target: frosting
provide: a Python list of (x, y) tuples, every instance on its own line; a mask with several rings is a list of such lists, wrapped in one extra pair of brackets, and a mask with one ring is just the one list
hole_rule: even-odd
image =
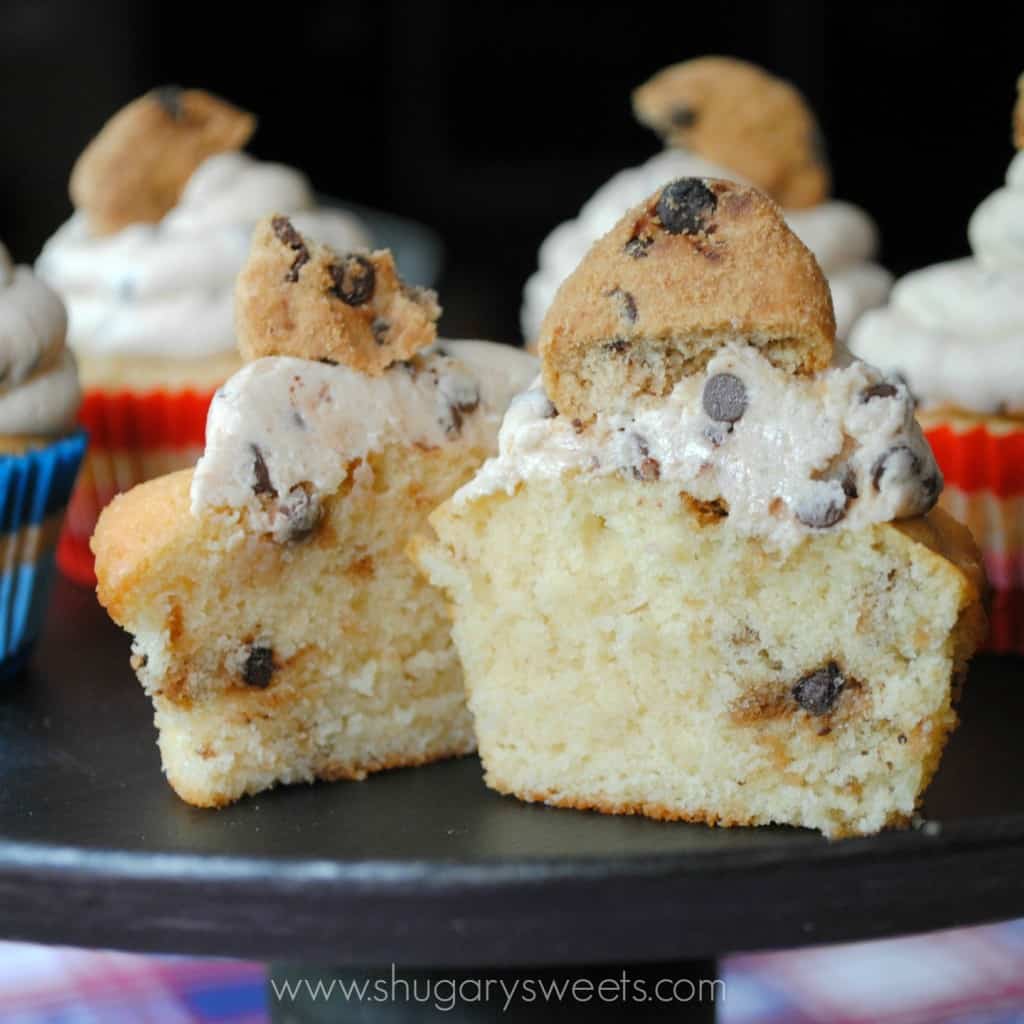
[[(526, 338), (536, 338), (543, 318), (561, 282), (573, 271), (593, 243), (613, 228), (626, 210), (638, 204), (671, 180), (681, 177), (716, 177), (745, 182), (741, 175), (712, 163), (694, 153), (679, 149), (666, 149), (638, 167), (622, 170), (601, 187), (584, 206), (576, 219), (558, 225), (540, 246), (539, 269), (526, 282), (521, 324)], [(785, 211), (789, 226), (814, 253), (832, 288), (839, 337), (845, 337), (856, 318), (864, 311), (884, 302), (891, 283), (891, 274), (872, 261), (878, 247), (878, 233), (872, 220), (863, 210), (847, 202), (831, 200), (809, 208)]]
[(905, 386), (857, 360), (810, 377), (794, 377), (776, 368), (749, 346), (728, 345), (717, 354), (702, 373), (681, 380), (667, 398), (640, 403), (630, 414), (599, 416), (587, 427), (556, 414), (539, 383), (512, 402), (499, 434), (499, 454), (453, 497), (455, 505), (497, 492), (513, 493), (519, 481), (576, 474), (595, 476), (622, 474), (632, 479), (672, 481), (699, 501), (724, 501), (732, 528), (759, 539), (771, 550), (788, 550), (809, 534), (828, 529), (858, 529), (870, 524), (924, 514), (934, 505), (942, 486), (942, 477), (914, 416), (914, 402)]
[[(255, 529), (280, 535), (287, 527), (289, 496), (302, 494), (301, 502), (335, 492), (349, 473), (351, 462), (392, 443), (438, 447), (455, 440), (492, 451), (503, 412), (513, 396), (527, 386), (537, 372), (537, 360), (520, 350), (494, 343), (444, 341), (405, 363), (395, 364), (378, 377), (369, 377), (347, 367), (288, 357), (267, 357), (248, 363), (216, 392), (208, 416), (205, 451), (196, 468), (191, 495), (193, 514), (208, 508), (247, 508)], [(273, 490), (278, 502), (263, 500)]]
[(368, 240), (355, 220), (347, 214), (317, 207), (308, 180), (294, 168), (257, 160), (242, 152), (229, 152), (210, 157), (193, 173), (177, 205), (157, 224), (133, 224), (112, 235), (96, 236), (89, 230), (83, 213), (75, 213), (44, 246), (36, 270), (63, 295), (69, 310), (69, 344), (82, 356), (130, 355), (190, 359), (229, 352), (234, 348), (233, 311), (233, 281), (248, 255), (253, 226), (270, 211), (291, 214), (297, 228), (342, 251), (366, 246)]
[(75, 359), (65, 345), (67, 321), (64, 307), (57, 295), (25, 266), (14, 267), (6, 249), (0, 244), (0, 434), (11, 436), (60, 434), (72, 426), (81, 399)]
[(1019, 153), (1010, 164), (1006, 185), (982, 202), (971, 218), (968, 234), (974, 257), (937, 264), (909, 274), (894, 286), (889, 307), (867, 314), (855, 329), (850, 345), (859, 356), (906, 377), (924, 407), (949, 404), (984, 414), (1024, 410), (1024, 153)]

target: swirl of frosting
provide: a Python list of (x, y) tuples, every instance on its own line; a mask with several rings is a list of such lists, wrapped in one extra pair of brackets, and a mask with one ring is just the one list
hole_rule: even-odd
[(0, 245), (0, 434), (14, 436), (60, 434), (72, 426), (80, 399), (77, 369), (73, 355), (65, 346), (67, 319), (64, 307), (57, 295), (26, 266), (13, 266), (6, 248)]
[(137, 355), (189, 359), (224, 353), (234, 349), (233, 282), (248, 254), (252, 228), (263, 215), (276, 211), (292, 215), (295, 225), (341, 250), (365, 247), (369, 242), (359, 224), (346, 213), (316, 207), (310, 184), (300, 172), (287, 166), (259, 161), (242, 152), (228, 152), (208, 158), (191, 176), (178, 204), (156, 224), (133, 224), (111, 235), (93, 235), (82, 213), (76, 213), (47, 241), (37, 263), (37, 271), (65, 298), (69, 313), (69, 344), (81, 356)]
[[(685, 149), (666, 149), (640, 166), (618, 172), (586, 202), (576, 219), (559, 224), (541, 244), (538, 269), (526, 282), (521, 317), (522, 331), (528, 340), (536, 337), (543, 317), (560, 284), (575, 268), (592, 244), (615, 225), (623, 213), (677, 177), (718, 177), (743, 182), (743, 177)], [(859, 314), (884, 302), (892, 282), (891, 274), (872, 260), (878, 248), (878, 232), (872, 220), (863, 210), (847, 202), (828, 200), (813, 207), (785, 211), (788, 224), (815, 255), (828, 279), (833, 293), (838, 337), (845, 337)]]
[(974, 257), (941, 263), (908, 274), (894, 286), (889, 307), (867, 314), (857, 325), (849, 345), (857, 355), (905, 377), (924, 407), (951, 405), (982, 414), (1024, 413), (1024, 151), (1011, 161), (1006, 184), (983, 201), (971, 217), (968, 234)]

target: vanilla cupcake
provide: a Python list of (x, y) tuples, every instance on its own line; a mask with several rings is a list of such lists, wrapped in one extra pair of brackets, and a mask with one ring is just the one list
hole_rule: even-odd
[(967, 530), (934, 505), (943, 484), (904, 386), (861, 362), (833, 364), (834, 321), (826, 280), (775, 204), (753, 189), (712, 178), (674, 181), (623, 216), (564, 283), (541, 328), (542, 382), (512, 404), (500, 430), (498, 455), (429, 518), (437, 539), (420, 539), (412, 549), (430, 580), (447, 591), (487, 784), (500, 792), (555, 805), (727, 825), (782, 823), (817, 828), (830, 837), (866, 834), (910, 821), (955, 725), (958, 688), (985, 625), (979, 557)]
[(542, 320), (560, 284), (582, 259), (591, 245), (613, 227), (624, 212), (670, 181), (682, 177), (719, 177), (753, 184), (782, 204), (790, 227), (813, 252), (830, 283), (839, 338), (845, 338), (859, 314), (886, 301), (892, 275), (873, 261), (878, 248), (878, 232), (869, 214), (853, 204), (829, 198), (830, 178), (822, 150), (820, 129), (802, 96), (791, 86), (754, 66), (732, 58), (706, 57), (665, 68), (636, 91), (633, 100), (637, 118), (660, 135), (668, 147), (642, 165), (619, 172), (596, 192), (574, 219), (558, 225), (540, 246), (538, 269), (525, 286), (521, 318), (523, 334), (529, 344), (536, 340)]
[[(851, 349), (858, 355), (904, 377), (918, 400), (918, 416), (945, 475), (947, 485), (942, 500), (946, 508), (969, 526), (981, 546), (994, 593), (989, 648), (1024, 653), (1024, 152), (1018, 152), (1010, 163), (1005, 185), (980, 203), (969, 221), (968, 234), (973, 256), (914, 271), (895, 284), (890, 305), (863, 317), (850, 340)], [(1015, 143), (1024, 150), (1024, 101), (1018, 101)]]
[(92, 437), (89, 454), (75, 495), (59, 559), (65, 572), (84, 583), (95, 581), (88, 541), (100, 509), (118, 492), (155, 475), (193, 464), (202, 448), (206, 412), (215, 389), (239, 366), (232, 321), (233, 282), (247, 255), (253, 225), (269, 211), (280, 210), (342, 250), (366, 245), (366, 233), (353, 217), (318, 207), (308, 180), (294, 168), (258, 160), (240, 151), (256, 125), (253, 116), (198, 90), (167, 88), (148, 93), (116, 114), (82, 154), (72, 173), (71, 192), (76, 211), (45, 245), (37, 264), (37, 272), (61, 294), (69, 310), (68, 342), (78, 358), (84, 392), (81, 421)]
[(6, 249), (0, 244), (0, 507), (3, 511), (0, 526), (4, 570), (0, 590), (0, 676), (11, 676), (25, 661), (40, 630), (53, 577), (56, 546), (61, 523), (86, 446), (86, 435), (74, 425), (81, 398), (75, 359), (65, 345), (66, 321), (65, 309), (57, 295), (25, 266), (13, 266)]

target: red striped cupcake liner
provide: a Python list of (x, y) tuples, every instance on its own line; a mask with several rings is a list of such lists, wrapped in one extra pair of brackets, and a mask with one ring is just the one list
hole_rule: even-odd
[(58, 566), (65, 575), (82, 585), (95, 586), (94, 559), (88, 544), (102, 508), (116, 495), (148, 479), (193, 465), (203, 450), (207, 412), (216, 389), (173, 392), (86, 391), (78, 419), (89, 434), (89, 448), (69, 504), (57, 551)]
[(982, 551), (990, 584), (993, 590), (990, 613), (991, 629), (984, 649), (998, 653), (1024, 654), (1024, 427), (1007, 420), (998, 420), (990, 424), (973, 421), (927, 425), (925, 432), (944, 475), (946, 484), (941, 500), (943, 507), (969, 527)]

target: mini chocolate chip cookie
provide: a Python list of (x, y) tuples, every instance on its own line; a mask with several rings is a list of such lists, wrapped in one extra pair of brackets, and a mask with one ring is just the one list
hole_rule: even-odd
[(72, 171), (69, 191), (75, 207), (85, 213), (91, 230), (97, 234), (111, 234), (132, 223), (159, 221), (177, 202), (190, 176), (203, 161), (214, 154), (243, 148), (255, 129), (256, 117), (204, 91), (168, 86), (153, 90), (128, 104), (114, 115), (81, 154)]
[(436, 339), (436, 322), (441, 312), (434, 291), (406, 285), (399, 277), (390, 251), (339, 253), (301, 234), (285, 216), (275, 215), (260, 222), (255, 231), (249, 257), (236, 282), (235, 320), (239, 349), (247, 361), (274, 354), (339, 363), (374, 377), (392, 364), (409, 358)]
[(804, 99), (794, 87), (747, 62), (725, 57), (703, 57), (664, 68), (633, 93), (633, 105), (637, 119), (660, 134), (668, 145), (690, 149), (740, 174), (785, 206), (795, 208), (812, 206), (827, 198), (830, 190), (830, 176), (819, 126)]
[[(625, 215), (593, 248), (561, 287), (542, 325), (539, 342), (546, 392), (561, 413), (587, 422), (596, 412), (611, 412), (632, 406), (639, 396), (666, 396), (680, 379), (702, 370), (717, 350), (731, 341), (752, 345), (774, 364), (794, 374), (821, 371), (831, 362), (835, 325), (829, 288), (812, 254), (789, 229), (779, 207), (759, 191), (722, 180), (689, 178), (676, 180)], [(746, 398), (727, 380), (709, 398), (724, 423), (741, 413)]]

